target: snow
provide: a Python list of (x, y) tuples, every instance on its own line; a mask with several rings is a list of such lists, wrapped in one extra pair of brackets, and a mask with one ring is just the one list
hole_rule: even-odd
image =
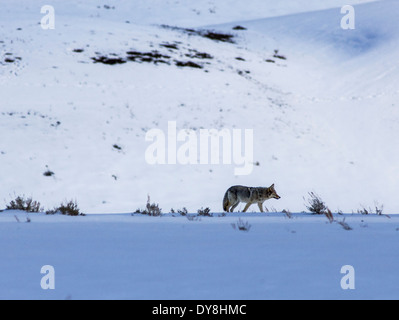
[[(26, 212), (7, 211), (0, 215), (0, 238), (3, 244), (0, 248), (1, 260), (0, 299), (176, 299), (219, 300), (274, 299), (398, 299), (399, 275), (397, 271), (399, 224), (398, 216), (355, 215), (334, 215), (337, 221), (346, 221), (353, 230), (345, 230), (335, 221), (331, 225), (324, 216), (294, 213), (290, 219), (280, 212), (263, 214), (251, 213), (245, 215), (234, 213), (224, 216), (204, 217), (191, 221), (182, 216), (149, 217), (142, 215), (91, 215), (74, 217), (57, 215), (29, 214), (31, 222), (26, 223)], [(40, 272), (43, 265), (54, 266), (55, 289), (42, 290), (40, 283), (43, 276)], [(355, 289), (342, 290), (340, 282), (343, 277), (341, 266), (352, 265), (355, 271)], [(241, 231), (232, 227), (240, 219), (250, 224), (250, 231)]]
[[(241, 299), (296, 298), (306, 291), (306, 298), (397, 298), (397, 235), (399, 148), (398, 69), (397, 65), (399, 28), (397, 23), (398, 1), (335, 1), (253, 0), (248, 2), (203, 0), (197, 1), (52, 1), (55, 11), (55, 30), (42, 30), (40, 23), (42, 2), (3, 0), (0, 15), (0, 128), (1, 208), (21, 194), (39, 201), (47, 210), (72, 199), (76, 200), (86, 217), (31, 215), (32, 223), (25, 223), (25, 213), (0, 212), (2, 247), (0, 298), (170, 298)], [(254, 137), (253, 172), (248, 175), (233, 175), (237, 164), (153, 165), (146, 162), (146, 133), (157, 128), (166, 133), (170, 121), (176, 121), (177, 130), (226, 129), (252, 129)], [(298, 212), (292, 220), (282, 214), (232, 214), (195, 221), (169, 216), (170, 209), (187, 208), (192, 214), (202, 207), (208, 207), (216, 214), (221, 211), (223, 194), (231, 185), (270, 186), (273, 182), (281, 199), (264, 202), (269, 210)], [(313, 191), (320, 195), (334, 213), (341, 212), (354, 230), (344, 230), (338, 223), (328, 224), (325, 217), (302, 214), (306, 196)], [(170, 56), (167, 63), (128, 62), (109, 66), (91, 59), (100, 56), (126, 58), (128, 51), (157, 52)], [(56, 268), (57, 290), (43, 290), (38, 286), (41, 266), (51, 264)], [(356, 271), (357, 290), (342, 290), (339, 284), (341, 265), (352, 264)], [(137, 209), (144, 207), (149, 194), (166, 215), (160, 218), (129, 215)], [(234, 43), (214, 41), (183, 29), (219, 31), (234, 34)], [(342, 5), (354, 5), (357, 25), (354, 30), (341, 30)], [(240, 217), (253, 225), (248, 233), (235, 230), (230, 226)], [(383, 206), (383, 216), (350, 214), (374, 206)], [(175, 61), (190, 61), (202, 64), (202, 69), (175, 66)], [(189, 58), (194, 52), (210, 54), (212, 59)], [(177, 50), (165, 48), (163, 44), (176, 44)], [(55, 173), (50, 177), (42, 175), (47, 169)], [(238, 24), (247, 30), (232, 30)]]
[[(190, 7), (178, 2), (166, 11), (154, 3), (122, 1), (106, 9), (102, 3), (76, 1), (76, 7), (55, 1), (55, 30), (43, 30), (39, 23), (42, 16), (37, 5), (30, 1), (23, 1), (21, 7), (5, 0), (1, 16), (2, 41), (0, 49), (5, 58), (8, 52), (15, 63), (2, 62), (0, 95), (2, 139), (0, 146), (0, 163), (5, 173), (0, 190), (6, 203), (21, 194), (34, 197), (50, 208), (67, 199), (76, 199), (85, 213), (131, 212), (144, 204), (148, 194), (165, 210), (184, 206), (194, 212), (203, 205), (219, 212), (223, 194), (230, 185), (266, 186), (275, 183), (284, 200), (272, 204), (279, 210), (303, 211), (303, 195), (316, 190), (334, 211), (356, 212), (360, 206), (374, 206), (374, 201), (383, 204), (387, 213), (397, 213), (399, 209), (393, 200), (397, 189), (398, 149), (394, 138), (398, 133), (396, 45), (397, 31), (395, 1), (362, 2), (356, 8), (356, 30), (340, 30), (341, 14), (336, 1), (309, 1), (299, 6), (297, 1), (278, 2), (262, 1), (233, 5), (228, 2), (201, 2)], [(234, 176), (235, 165), (150, 165), (145, 160), (145, 150), (149, 146), (144, 134), (152, 129), (167, 130), (168, 121), (176, 121), (178, 129), (252, 129), (254, 134), (254, 162), (258, 164), (250, 175)], [(212, 55), (214, 59), (203, 61), (206, 70), (133, 62), (112, 66), (95, 63), (90, 59), (100, 54), (124, 56), (128, 50), (147, 51), (157, 50), (181, 61), (192, 49)], [(217, 42), (170, 28), (161, 28), (161, 24), (189, 27), (199, 26), (232, 32), (231, 26), (243, 24), (248, 30), (234, 31), (236, 44)], [(266, 64), (266, 59), (273, 59), (274, 49), (288, 59)], [(159, 45), (179, 42), (179, 50), (169, 50)], [(47, 168), (56, 174), (52, 177), (42, 176)], [(211, 3), (218, 7), (217, 13), (207, 10)], [(154, 8), (153, 14), (146, 16), (144, 8)], [(372, 39), (367, 41), (370, 30), (374, 30)]]

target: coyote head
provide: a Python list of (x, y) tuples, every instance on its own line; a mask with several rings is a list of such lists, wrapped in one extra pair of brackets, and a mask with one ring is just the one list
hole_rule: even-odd
[(279, 199), (281, 198), (277, 193), (275, 190), (274, 185), (273, 183), (268, 189), (269, 194), (269, 198)]

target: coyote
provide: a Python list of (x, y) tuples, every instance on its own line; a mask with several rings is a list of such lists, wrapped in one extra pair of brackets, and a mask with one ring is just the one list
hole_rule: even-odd
[(263, 203), (264, 201), (272, 198), (276, 199), (280, 199), (280, 196), (276, 192), (274, 188), (274, 183), (269, 187), (248, 187), (239, 185), (230, 187), (226, 192), (223, 199), (223, 207), (224, 211), (228, 212), (232, 212), (237, 206), (240, 202), (244, 202), (247, 204), (242, 212), (246, 212), (250, 205), (254, 203), (257, 203), (261, 212), (263, 212)]

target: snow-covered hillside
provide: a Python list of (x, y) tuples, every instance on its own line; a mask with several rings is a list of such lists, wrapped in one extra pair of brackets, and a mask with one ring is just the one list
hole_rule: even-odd
[[(266, 206), (294, 211), (305, 210), (303, 197), (310, 191), (316, 191), (332, 210), (350, 212), (379, 203), (387, 213), (399, 213), (396, 197), (399, 153), (396, 138), (399, 134), (396, 81), (399, 76), (396, 65), (398, 28), (397, 23), (398, 1), (348, 1), (356, 8), (356, 30), (341, 30), (340, 6), (349, 3), (337, 1), (251, 1), (247, 4), (228, 1), (162, 1), (118, 1), (106, 3), (98, 1), (54, 1), (55, 30), (43, 30), (40, 24), (42, 3), (32, 1), (3, 1), (0, 16), (0, 98), (0, 165), (2, 170), (0, 192), (5, 204), (17, 195), (31, 196), (50, 209), (64, 200), (76, 199), (84, 213), (114, 213), (131, 212), (145, 205), (148, 194), (166, 213), (171, 208), (187, 207), (192, 212), (203, 206), (219, 212), (224, 191), (232, 184), (268, 186), (274, 183), (282, 199), (266, 202)], [(251, 175), (234, 176), (235, 165), (149, 165), (144, 156), (149, 143), (144, 136), (151, 128), (167, 131), (168, 121), (176, 121), (177, 129), (252, 129), (254, 136), (254, 167)], [(233, 43), (216, 41), (186, 29), (217, 30), (234, 34)], [(156, 52), (169, 58), (157, 63), (140, 59)], [(123, 59), (126, 63), (110, 65), (92, 59)], [(133, 59), (127, 52), (140, 52), (148, 55)], [(183, 65), (189, 61), (199, 65), (202, 69)], [(54, 172), (54, 176), (43, 176), (46, 170)], [(247, 30), (232, 30), (238, 24)]]

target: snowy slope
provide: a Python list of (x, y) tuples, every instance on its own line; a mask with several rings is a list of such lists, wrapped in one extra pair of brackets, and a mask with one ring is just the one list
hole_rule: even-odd
[[(325, 0), (321, 2), (317, 0), (300, 1), (290, 0), (277, 1), (269, 0), (253, 0), (245, 2), (239, 2), (232, 0), (199, 0), (194, 2), (187, 0), (133, 0), (113, 0), (105, 1), (91, 0), (87, 1), (75, 0), (66, 2), (62, 0), (53, 0), (51, 3), (57, 11), (57, 17), (74, 22), (75, 18), (85, 19), (94, 23), (99, 22), (106, 23), (113, 21), (119, 23), (129, 22), (135, 24), (170, 24), (182, 27), (198, 27), (218, 23), (225, 23), (242, 20), (249, 20), (269, 17), (273, 17), (338, 7), (350, 4), (359, 4), (371, 2), (376, 0), (352, 0), (348, 1), (338, 0)], [(14, 1), (2, 1), (2, 21), (6, 21), (18, 19), (20, 23), (24, 21), (30, 23), (40, 20), (37, 16), (43, 3), (29, 0), (18, 0)]]
[[(76, 7), (56, 0), (56, 30), (41, 30), (39, 4), (22, 0), (20, 7), (5, 1), (1, 15), (0, 123), (2, 134), (0, 145), (0, 164), (3, 171), (0, 192), (6, 203), (20, 193), (33, 197), (49, 208), (66, 199), (77, 199), (82, 211), (95, 213), (130, 212), (144, 205), (148, 194), (164, 211), (185, 206), (191, 211), (207, 206), (220, 212), (223, 193), (232, 184), (268, 186), (274, 182), (282, 199), (265, 205), (293, 211), (304, 211), (303, 198), (310, 190), (319, 193), (332, 210), (355, 211), (362, 206), (373, 206), (375, 201), (383, 204), (388, 213), (399, 212), (396, 202), (398, 151), (395, 138), (398, 134), (397, 89), (394, 84), (398, 76), (394, 58), (397, 54), (397, 1), (380, 1), (358, 5), (356, 32), (339, 30), (340, 15), (337, 1), (308, 1), (299, 5), (297, 1), (254, 1), (249, 4), (233, 4), (229, 1), (163, 4), (149, 1), (104, 3), (76, 1)], [(154, 128), (167, 129), (168, 121), (177, 121), (178, 129), (254, 129), (254, 161), (259, 163), (250, 176), (234, 176), (234, 165), (149, 165), (144, 158), (146, 148), (145, 133)], [(196, 59), (205, 69), (177, 67), (173, 65), (130, 62), (113, 66), (94, 63), (91, 58), (101, 55), (124, 57), (131, 50), (148, 51), (156, 50), (182, 61), (192, 50), (213, 55), (211, 61)], [(234, 25), (243, 24), (248, 30), (234, 31), (236, 44), (217, 42), (176, 29), (159, 27), (162, 24), (186, 27), (210, 26), (231, 32)], [(275, 48), (288, 59), (269, 63), (264, 60), (273, 58)], [(177, 42), (179, 50), (170, 50), (160, 45)], [(56, 174), (51, 177), (42, 176), (48, 168)], [(4, 62), (8, 56), (14, 63)]]
[[(320, 145), (302, 148), (302, 155), (309, 153), (309, 158), (317, 159), (313, 164), (314, 174), (306, 173), (308, 178), (323, 177), (323, 182), (316, 182), (320, 191), (333, 202), (338, 198), (355, 206), (353, 195), (357, 193), (360, 202), (380, 199), (396, 212), (396, 205), (390, 201), (398, 187), (397, 178), (399, 154), (398, 142), (394, 138), (398, 136), (399, 111), (397, 104), (399, 91), (396, 84), (399, 74), (399, 69), (397, 64), (399, 27), (396, 21), (399, 8), (399, 1), (384, 1), (356, 6), (356, 30), (344, 30), (340, 28), (340, 8), (275, 18), (236, 22), (232, 24), (218, 26), (220, 30), (228, 30), (236, 24), (245, 26), (248, 30), (245, 40), (247, 47), (258, 52), (271, 47), (279, 48), (289, 59), (288, 68), (278, 73), (272, 73), (273, 81), (286, 90), (289, 97), (285, 97), (285, 101), (306, 117), (300, 120), (297, 113), (294, 119), (306, 123), (307, 131)], [(299, 172), (303, 166), (296, 157), (291, 163)], [(293, 160), (290, 148), (281, 158)], [(387, 189), (392, 191), (392, 195), (387, 195)], [(292, 187), (297, 188), (296, 183), (291, 183)], [(305, 181), (306, 177), (301, 177), (300, 181)]]

